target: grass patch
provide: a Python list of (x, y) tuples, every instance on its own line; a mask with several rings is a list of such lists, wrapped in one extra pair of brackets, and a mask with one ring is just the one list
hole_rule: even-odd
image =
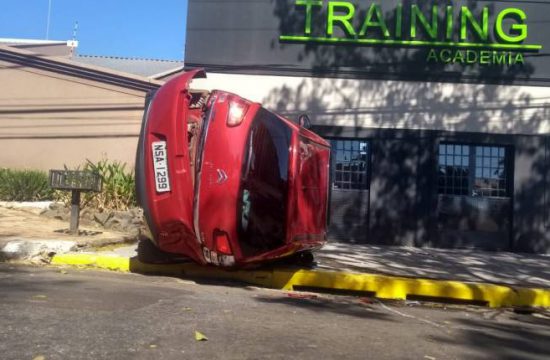
[[(105, 159), (94, 163), (89, 160), (82, 166), (75, 169), (99, 173), (103, 184), (101, 193), (87, 192), (82, 194), (81, 206), (104, 210), (111, 210), (124, 211), (137, 206), (135, 190), (135, 177), (132, 169), (126, 169), (126, 164), (118, 161), (110, 161)], [(49, 177), (46, 172), (35, 170), (16, 170), (0, 168), (0, 201), (45, 201), (49, 200), (58, 201), (70, 206), (71, 196), (71, 191), (52, 190), (49, 184)], [(65, 170), (69, 170), (65, 165)]]
[(35, 170), (22, 170), (0, 169), (0, 201), (45, 201), (54, 199), (54, 192), (49, 185), (48, 175), (44, 172)]

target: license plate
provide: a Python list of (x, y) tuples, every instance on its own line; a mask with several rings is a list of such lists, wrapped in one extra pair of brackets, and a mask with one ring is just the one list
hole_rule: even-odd
[(154, 169), (154, 173), (156, 189), (157, 192), (161, 193), (170, 191), (170, 185), (168, 167), (167, 159), (166, 142), (164, 141), (152, 142), (152, 150)]

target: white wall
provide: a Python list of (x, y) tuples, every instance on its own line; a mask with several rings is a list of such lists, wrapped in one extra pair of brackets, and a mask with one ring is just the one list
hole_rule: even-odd
[(208, 79), (194, 80), (192, 87), (204, 89), (218, 89), (233, 92), (251, 100), (263, 103), (266, 107), (292, 117), (304, 112), (309, 114), (314, 124), (382, 128), (434, 129), (455, 131), (528, 134), (541, 134), (550, 132), (550, 87), (467, 84), (368, 80), (356, 80), (277, 76), (244, 75), (208, 73)]

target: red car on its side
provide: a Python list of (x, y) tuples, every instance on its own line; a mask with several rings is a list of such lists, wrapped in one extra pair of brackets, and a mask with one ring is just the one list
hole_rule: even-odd
[(210, 264), (227, 267), (240, 267), (318, 249), (326, 242), (326, 230), (330, 145), (316, 134), (254, 103), (233, 94), (221, 91), (193, 91), (188, 88), (193, 78), (206, 77), (203, 70), (195, 70), (181, 75), (171, 80), (150, 96), (144, 115), (136, 162), (136, 183), (139, 202), (143, 209), (153, 242), (162, 251), (186, 256), (201, 264)]

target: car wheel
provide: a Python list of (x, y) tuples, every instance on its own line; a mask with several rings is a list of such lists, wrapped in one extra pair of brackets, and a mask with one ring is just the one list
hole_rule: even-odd
[(147, 237), (141, 236), (138, 243), (137, 252), (137, 257), (140, 262), (148, 264), (162, 264), (177, 263), (188, 262), (192, 261), (189, 258), (182, 255), (165, 252), (161, 250)]
[(297, 254), (297, 261), (300, 265), (307, 266), (311, 266), (309, 267), (316, 265), (315, 259), (313, 253), (310, 251), (304, 251)]
[(302, 251), (304, 252), (297, 253), (285, 258), (279, 260), (274, 263), (276, 264), (286, 266), (295, 266), (309, 268), (314, 268), (317, 264), (314, 257), (313, 253), (310, 251)]

